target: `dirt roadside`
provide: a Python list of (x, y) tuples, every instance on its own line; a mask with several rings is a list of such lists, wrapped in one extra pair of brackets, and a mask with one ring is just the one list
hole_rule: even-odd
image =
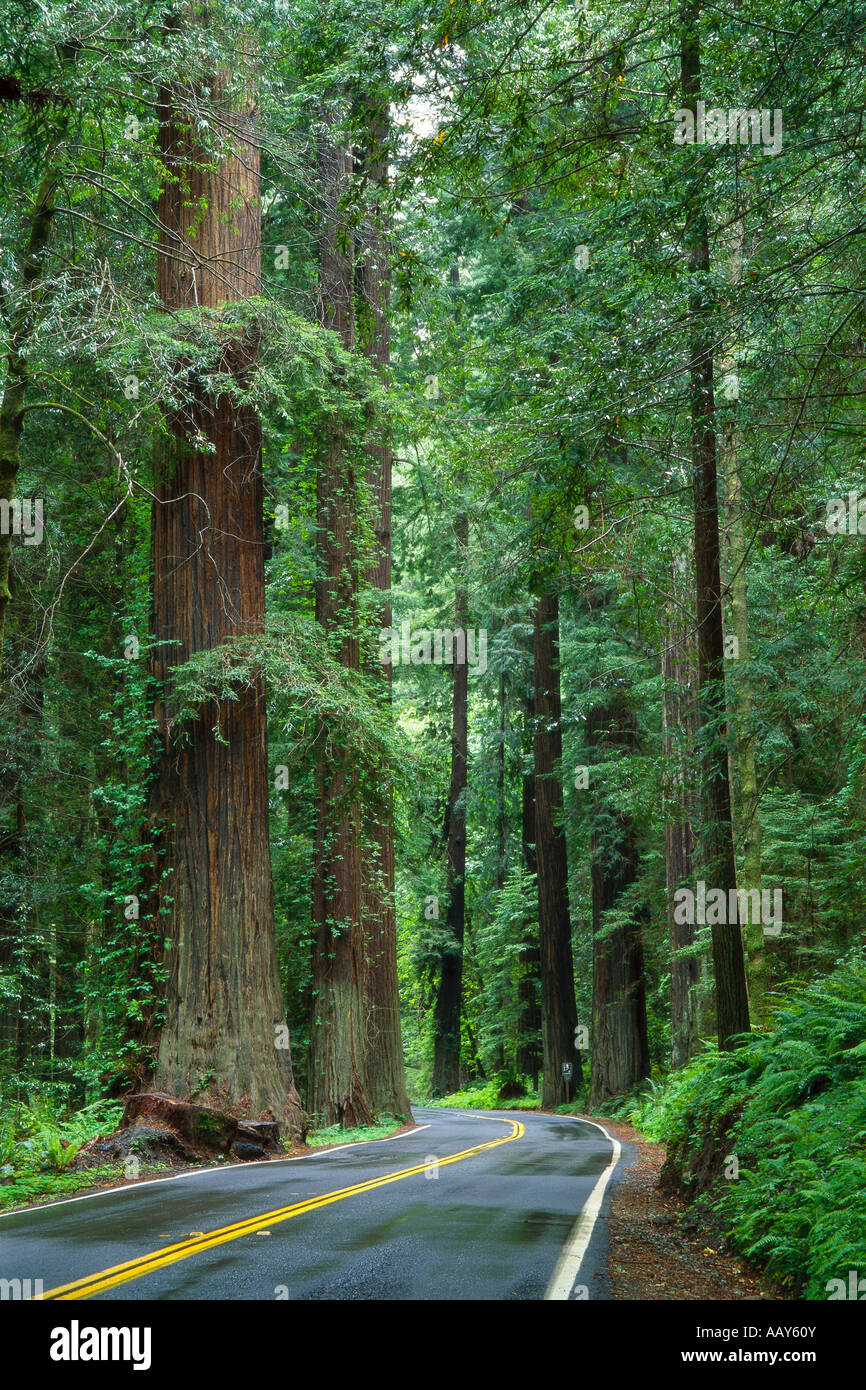
[(681, 1198), (660, 1193), (658, 1183), (665, 1156), (665, 1146), (648, 1141), (630, 1126), (602, 1119), (603, 1127), (623, 1144), (623, 1154), (611, 1184), (608, 1224), (610, 1288), (613, 1300), (732, 1301), (786, 1301), (790, 1296), (745, 1261), (724, 1248), (724, 1232), (700, 1226)]

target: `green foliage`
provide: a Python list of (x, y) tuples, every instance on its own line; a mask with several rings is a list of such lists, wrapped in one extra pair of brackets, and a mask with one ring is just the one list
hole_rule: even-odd
[(533, 1090), (527, 1081), (525, 1094), (516, 1098), (505, 1100), (498, 1099), (504, 1079), (500, 1077), (491, 1081), (475, 1085), (441, 1098), (425, 1101), (426, 1105), (439, 1108), (453, 1108), (483, 1110), (540, 1110), (540, 1093)]
[(715, 1177), (720, 1177), (727, 1154), (737, 1156), (740, 1177), (715, 1185), (712, 1200), (728, 1226), (734, 1247), (758, 1261), (807, 1299), (826, 1299), (828, 1279), (847, 1278), (849, 1269), (866, 1269), (866, 1071), (866, 963), (859, 954), (844, 961), (833, 975), (790, 991), (778, 1006), (773, 1027), (723, 1055), (711, 1047), (652, 1094), (644, 1096), (629, 1107), (629, 1119), (652, 1138), (671, 1146), (686, 1177), (701, 1160), (701, 1150), (707, 1140), (715, 1144)]
[[(185, 720), (194, 716), (204, 700), (237, 700), (239, 691), (264, 678), (273, 697), (273, 726), (280, 731), (284, 749), (294, 750), (294, 759), (324, 732), (343, 747), (351, 747), (353, 761), (381, 776), (389, 764), (406, 767), (406, 753), (383, 708), (374, 697), (365, 675), (347, 668), (331, 658), (312, 622), (301, 618), (273, 623), (265, 636), (243, 638), (196, 654), (172, 673), (172, 692), (176, 710), (172, 728), (181, 739)], [(220, 737), (219, 723), (214, 732)]]
[(0, 1185), (0, 1208), (12, 1210), (25, 1206), (39, 1203), (40, 1199), (49, 1200), (61, 1199), (83, 1190), (117, 1181), (123, 1176), (123, 1169), (115, 1165), (99, 1165), (77, 1173), (49, 1173), (26, 1170)]
[(477, 925), (474, 944), (480, 979), (484, 982), (475, 996), (473, 1012), (484, 1043), (479, 1058), (486, 1069), (494, 1068), (499, 1057), (515, 1059), (515, 1048), (521, 1033), (521, 1015), (518, 991), (519, 981), (526, 972), (520, 957), (538, 936), (537, 897), (534, 879), (518, 864), (512, 868), (501, 889), (493, 898), (492, 916), (489, 921), (479, 920), (479, 910), (472, 913)]
[(397, 1119), (384, 1117), (378, 1123), (367, 1126), (342, 1127), (338, 1124), (321, 1129), (311, 1131), (306, 1138), (307, 1145), (313, 1148), (381, 1139), (392, 1134), (402, 1126)]
[(77, 1110), (69, 1109), (57, 1093), (35, 1094), (25, 1101), (9, 1099), (4, 1103), (0, 1120), (0, 1165), (16, 1189), (22, 1183), (41, 1182), (40, 1174), (47, 1172), (62, 1175), (70, 1168), (86, 1140), (116, 1128), (120, 1120), (123, 1107), (107, 1100), (99, 1100)]

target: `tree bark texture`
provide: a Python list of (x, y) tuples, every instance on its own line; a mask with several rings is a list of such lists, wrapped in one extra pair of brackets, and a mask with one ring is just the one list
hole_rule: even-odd
[[(213, 396), (193, 382), (189, 404), (171, 415), (156, 456), (152, 526), (152, 596), (153, 670), (163, 692), (155, 707), (161, 754), (149, 815), (157, 847), (156, 928), (167, 940), (166, 1015), (159, 1042), (155, 1087), (179, 1098), (194, 1097), (251, 1116), (277, 1119), (290, 1139), (301, 1137), (305, 1124), (293, 1078), (289, 1049), (276, 1046), (285, 1015), (275, 949), (268, 816), (268, 771), (264, 687), (259, 680), (223, 706), (208, 701), (181, 729), (173, 728), (172, 668), (195, 653), (262, 630), (265, 609), (260, 422), (252, 408), (238, 405), (229, 392)], [(160, 147), (166, 174), (159, 200), (158, 291), (166, 310), (213, 308), (243, 300), (259, 289), (260, 248), (259, 162), (252, 93), (240, 109), (227, 103), (224, 75), (215, 75), (210, 88), (222, 111), (226, 145), (217, 159), (196, 146), (186, 111), (188, 93), (165, 89), (160, 96)], [(221, 368), (243, 382), (255, 362), (255, 341), (233, 329), (223, 337)]]
[[(362, 924), (362, 814), (358, 768), (353, 763), (350, 749), (339, 745), (338, 730), (324, 730), (317, 768), (317, 821), (314, 866), (313, 907), (314, 926), (313, 985), (308, 1106), (324, 1125), (351, 1127), (370, 1123), (375, 1118), (363, 1084), (366, 1054), (364, 983), (366, 969)], [(358, 484), (356, 460), (336, 420), (327, 433), (317, 479), (317, 517), (320, 577), (316, 585), (316, 618), (335, 657), (349, 670), (360, 670), (358, 595)], [(354, 346), (354, 240), (342, 204), (351, 174), (351, 160), (325, 115), (317, 146), (320, 196), (320, 320), (348, 350)]]

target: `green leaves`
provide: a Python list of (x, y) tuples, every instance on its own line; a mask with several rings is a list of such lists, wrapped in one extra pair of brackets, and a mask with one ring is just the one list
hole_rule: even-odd
[[(740, 1251), (765, 1263), (770, 1273), (787, 1281), (801, 1297), (824, 1299), (829, 1278), (847, 1278), (848, 1269), (866, 1266), (866, 1078), (861, 1062), (866, 1053), (866, 961), (855, 953), (833, 975), (792, 992), (777, 1007), (774, 1028), (722, 1057), (712, 1049), (671, 1078), (663, 1091), (632, 1111), (634, 1121), (652, 1136), (672, 1146), (680, 1166), (687, 1171), (706, 1144), (714, 1147), (716, 1180), (710, 1194)], [(735, 1181), (720, 1181), (724, 1152), (737, 1154), (741, 1176)], [(733, 1132), (722, 1139), (726, 1116), (734, 1116)], [(840, 1037), (850, 1041), (853, 1034), (861, 1040), (840, 1048)]]

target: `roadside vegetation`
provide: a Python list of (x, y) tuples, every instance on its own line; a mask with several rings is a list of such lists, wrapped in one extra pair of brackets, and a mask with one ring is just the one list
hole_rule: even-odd
[[(0, 1210), (9, 1210), (70, 1196), (91, 1188), (169, 1175), (178, 1169), (169, 1162), (138, 1161), (133, 1168), (121, 1161), (86, 1161), (81, 1152), (84, 1143), (114, 1133), (120, 1122), (124, 1106), (103, 1099), (80, 1109), (63, 1101), (62, 1095), (35, 1095), (29, 1098), (5, 1101), (0, 1112)], [(310, 1149), (387, 1138), (403, 1125), (400, 1119), (385, 1116), (374, 1125), (344, 1129), (337, 1125), (311, 1131), (305, 1140)], [(232, 1159), (222, 1156), (202, 1160), (202, 1166), (228, 1164)]]
[(309, 1147), (315, 1148), (352, 1143), (357, 1143), (386, 1138), (402, 1127), (402, 1121), (398, 1118), (383, 1116), (380, 1122), (371, 1125), (343, 1128), (339, 1125), (334, 1125), (321, 1129), (312, 1131), (307, 1135), (306, 1142)]
[(840, 1278), (847, 1289), (850, 1271), (866, 1267), (866, 967), (860, 955), (844, 962), (833, 975), (789, 990), (776, 1009), (772, 1028), (749, 1036), (737, 1048), (720, 1054), (714, 1043), (661, 1084), (615, 1108), (614, 1114), (668, 1148), (664, 1179), (723, 1223), (733, 1249), (757, 1262), (798, 1296), (826, 1300), (829, 1281)]
[[(447, 1096), (422, 1102), (433, 1107), (487, 1110), (539, 1110), (541, 1106), (539, 1091), (531, 1087), (531, 1082), (520, 1078), (509, 1077), (505, 1078), (499, 1077), (487, 1082), (482, 1082), (468, 1086)], [(516, 1095), (510, 1093), (525, 1085), (525, 1090)], [(503, 1088), (507, 1091), (503, 1097)]]

